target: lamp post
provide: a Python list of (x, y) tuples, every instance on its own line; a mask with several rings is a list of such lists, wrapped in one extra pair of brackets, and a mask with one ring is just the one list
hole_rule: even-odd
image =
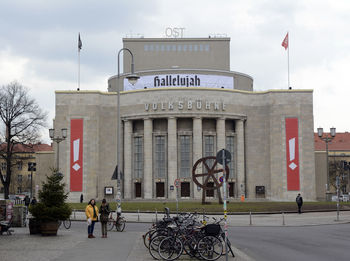
[(59, 143), (66, 139), (67, 135), (67, 130), (66, 128), (62, 128), (61, 131), (61, 136), (55, 136), (55, 129), (49, 129), (49, 135), (52, 141), (56, 142), (57, 144), (57, 162), (56, 164), (57, 172), (59, 172)]
[(329, 191), (330, 181), (329, 168), (329, 164), (328, 147), (328, 143), (331, 142), (336, 135), (336, 128), (332, 127), (331, 129), (330, 127), (330, 135), (326, 133), (324, 138), (323, 135), (323, 127), (322, 129), (321, 127), (317, 129), (317, 132), (320, 139), (326, 143), (326, 152), (327, 158), (326, 162), (327, 170), (327, 191), (326, 193), (330, 192)]
[(123, 48), (119, 50), (118, 55), (118, 65), (117, 86), (117, 213), (121, 214), (121, 181), (120, 177), (121, 167), (121, 157), (120, 153), (121, 143), (121, 137), (120, 128), (121, 124), (120, 113), (120, 87), (119, 83), (120, 79), (120, 55), (122, 51), (126, 51), (130, 53), (131, 57), (131, 72), (130, 74), (126, 76), (130, 84), (135, 85), (137, 81), (140, 77), (134, 73), (134, 57), (130, 49), (126, 48)]

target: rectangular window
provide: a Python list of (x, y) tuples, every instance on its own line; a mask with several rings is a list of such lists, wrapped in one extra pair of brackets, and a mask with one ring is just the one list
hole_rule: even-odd
[[(216, 156), (214, 149), (214, 136), (212, 135), (205, 135), (204, 138), (204, 157), (212, 156)], [(208, 167), (211, 168), (213, 165), (215, 160), (213, 159), (214, 160), (207, 161), (209, 165)]]
[(17, 187), (17, 193), (22, 193), (22, 188), (21, 187)]
[(22, 161), (18, 161), (17, 164), (17, 168), (18, 170), (22, 170), (23, 164), (23, 162)]
[(6, 162), (2, 162), (1, 165), (1, 170), (4, 171), (6, 170)]
[(28, 171), (36, 171), (36, 163), (34, 162), (28, 162)]
[(135, 198), (140, 198), (141, 196), (141, 183), (135, 183)]
[(158, 178), (165, 178), (166, 176), (166, 151), (165, 136), (155, 136), (155, 156), (154, 160), (155, 172), (155, 177)]
[(148, 45), (144, 45), (144, 51), (146, 51), (147, 53), (148, 49)]
[(17, 175), (17, 179), (18, 183), (22, 183), (22, 177), (23, 179), (22, 175)]
[(143, 176), (143, 137), (134, 137), (134, 141), (133, 162), (134, 168), (133, 166), (134, 174), (134, 178), (142, 178)]
[(234, 136), (226, 136), (226, 148), (231, 154), (231, 161), (228, 165), (229, 169), (229, 178), (235, 178), (234, 159), (235, 159), (234, 154)]
[(190, 177), (191, 173), (191, 136), (187, 135), (180, 135), (180, 178), (185, 178)]

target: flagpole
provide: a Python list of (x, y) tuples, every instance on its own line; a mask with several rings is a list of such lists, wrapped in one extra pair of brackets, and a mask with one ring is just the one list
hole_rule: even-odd
[(288, 56), (287, 54), (288, 58), (288, 90), (290, 87), (290, 77), (289, 62), (289, 47), (290, 49), (289, 40), (289, 32), (287, 32), (288, 38)]
[(80, 90), (80, 50), (78, 47), (78, 90)]

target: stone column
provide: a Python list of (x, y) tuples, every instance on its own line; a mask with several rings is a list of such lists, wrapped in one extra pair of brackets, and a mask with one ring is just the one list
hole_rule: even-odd
[(124, 159), (125, 163), (124, 168), (124, 198), (127, 199), (131, 199), (132, 197), (132, 145), (132, 121), (125, 120), (124, 123)]
[[(220, 150), (226, 148), (225, 137), (226, 137), (225, 132), (225, 120), (224, 118), (220, 118), (216, 120), (216, 128), (217, 146), (216, 151), (215, 153)], [(220, 189), (222, 199), (224, 199), (223, 186)], [(220, 174), (219, 176), (221, 176)]]
[(168, 191), (168, 198), (172, 199), (176, 199), (176, 191), (175, 186), (173, 191), (169, 191), (169, 186), (172, 185), (174, 186), (174, 182), (177, 177), (177, 173), (178, 169), (177, 164), (177, 122), (176, 118), (172, 117), (168, 118), (168, 186), (165, 191)]
[[(202, 152), (203, 141), (202, 140), (202, 118), (198, 117), (197, 117), (193, 119), (193, 156), (192, 165), (194, 165), (197, 160), (201, 158), (202, 158), (203, 153)], [(197, 185), (193, 182), (192, 181), (193, 187), (193, 194), (195, 199), (201, 199), (202, 195), (202, 190), (200, 191), (197, 190)], [(192, 179), (192, 174), (191, 177)]]
[(242, 120), (237, 120), (236, 123), (237, 143), (237, 185), (238, 197), (242, 196), (240, 195), (245, 195), (245, 159), (244, 154), (245, 156), (244, 145), (244, 121)]
[(143, 195), (145, 199), (152, 199), (153, 178), (152, 173), (153, 154), (152, 145), (153, 136), (152, 134), (153, 132), (152, 119), (146, 118), (144, 120), (144, 163), (143, 184), (143, 191), (144, 195)]

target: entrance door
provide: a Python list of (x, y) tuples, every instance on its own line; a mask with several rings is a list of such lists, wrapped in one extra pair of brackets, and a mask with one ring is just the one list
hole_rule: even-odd
[(190, 183), (188, 182), (182, 182), (181, 185), (181, 197), (190, 197)]
[(165, 196), (164, 183), (165, 182), (159, 182), (157, 183), (156, 184), (156, 197), (163, 197)]
[(135, 198), (141, 198), (141, 193), (142, 195), (141, 190), (141, 184), (142, 183), (138, 182), (136, 183), (135, 184)]
[[(214, 190), (207, 190), (206, 192), (206, 196), (209, 197), (214, 197)], [(208, 188), (213, 188), (214, 186), (214, 182), (208, 182), (207, 185)]]
[(229, 182), (229, 197), (234, 197), (234, 189), (235, 183), (233, 182)]

